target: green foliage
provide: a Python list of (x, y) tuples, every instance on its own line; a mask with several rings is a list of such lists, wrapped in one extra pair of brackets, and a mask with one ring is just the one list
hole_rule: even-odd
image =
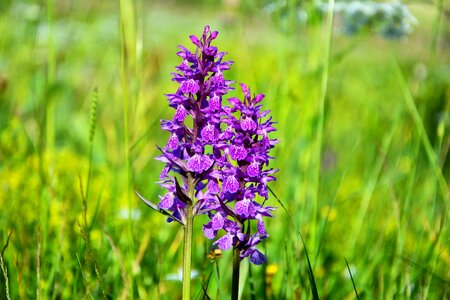
[[(159, 129), (159, 120), (171, 117), (164, 94), (173, 91), (170, 73), (179, 62), (175, 54), (178, 44), (189, 45), (189, 34), (199, 34), (206, 23), (220, 31), (219, 46), (237, 63), (231, 70), (231, 77), (266, 95), (268, 107), (278, 122), (276, 135), (281, 141), (275, 152), (275, 167), (280, 168), (277, 182), (271, 187), (293, 219), (287, 215), (273, 196), (269, 204), (280, 207), (267, 225), (270, 236), (265, 245), (269, 265), (262, 267), (242, 265), (243, 299), (283, 299), (312, 298), (309, 277), (313, 276), (320, 298), (354, 299), (355, 285), (360, 299), (444, 299), (448, 292), (450, 257), (449, 211), (450, 145), (450, 55), (448, 39), (431, 25), (437, 17), (431, 4), (413, 4), (409, 8), (420, 24), (406, 41), (388, 41), (368, 36), (333, 36), (328, 54), (330, 25), (314, 21), (286, 34), (289, 20), (272, 20), (258, 5), (258, 1), (227, 1), (213, 6), (206, 0), (190, 5), (181, 1), (151, 4), (141, 0), (136, 2), (84, 1), (47, 1), (10, 1), (0, 4), (0, 202), (0, 249), (5, 245), (11, 231), (10, 243), (2, 255), (2, 271), (0, 275), (0, 298), (26, 299), (38, 296), (44, 299), (110, 298), (173, 299), (181, 296), (181, 282), (175, 279), (182, 264), (182, 229), (176, 224), (167, 224), (162, 216), (147, 208), (134, 194), (134, 190), (155, 201), (162, 189), (156, 184), (161, 166), (154, 158), (157, 154), (156, 145), (163, 145), (168, 137)], [(200, 273), (192, 283), (192, 295), (228, 298), (231, 291), (231, 253), (210, 252), (211, 243), (200, 234), (204, 216), (195, 219), (193, 243), (193, 267)], [(445, 15), (440, 16), (442, 29), (450, 23)], [(299, 237), (299, 231), (304, 236), (305, 248)], [(310, 266), (304, 254), (307, 248)]]

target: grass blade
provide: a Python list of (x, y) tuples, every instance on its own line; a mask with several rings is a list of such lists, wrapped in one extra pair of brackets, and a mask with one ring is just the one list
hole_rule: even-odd
[(8, 246), (9, 244), (10, 238), (12, 234), (12, 232), (11, 230), (9, 234), (6, 242), (2, 249), (0, 256), (2, 257), (4, 256), (4, 252)]
[(354, 280), (351, 270), (348, 263), (347, 259), (345, 257), (345, 260), (347, 268), (348, 271), (352, 282), (356, 297), (356, 299), (360, 299), (358, 294), (356, 286)]
[(320, 251), (321, 251), (325, 235), (325, 232), (327, 228), (330, 214), (336, 203), (337, 198), (340, 190), (342, 186), (350, 167), (351, 162), (354, 156), (355, 151), (358, 147), (359, 145), (359, 141), (357, 141), (352, 149), (345, 165), (346, 166), (341, 175), (339, 181), (338, 185), (333, 197), (330, 202), (329, 207), (326, 218), (325, 219), (323, 227), (320, 233), (319, 238), (317, 249), (317, 256), (320, 255)]
[(421, 266), (417, 263), (413, 261), (406, 257), (402, 256), (400, 258), (404, 263), (409, 265), (420, 271), (423, 275), (425, 275), (429, 276), (436, 281), (438, 281), (441, 285), (443, 289), (448, 289), (448, 287), (450, 284), (450, 282)]
[(314, 300), (318, 300), (319, 298), (317, 287), (315, 280), (314, 274), (312, 269), (308, 253), (306, 245), (304, 241), (303, 237), (300, 232), (298, 232), (301, 238), (302, 243), (304, 248), (307, 261), (308, 265), (308, 272), (311, 289), (311, 290), (313, 297)]
[(439, 165), (438, 157), (435, 152), (431, 143), (424, 124), (409, 88), (400, 67), (399, 63), (396, 61), (394, 61), (395, 70), (398, 78), (400, 82), (400, 87), (407, 107), (416, 127), (416, 129), (422, 139), (422, 143), (425, 149), (426, 154), (429, 160), (430, 165), (433, 171), (444, 200), (448, 200), (450, 196), (449, 188), (448, 188), (445, 177)]
[(197, 299), (211, 299), (207, 293), (207, 291), (210, 281), (211, 278), (213, 273), (213, 271), (212, 269), (208, 276), (206, 280), (206, 281), (201, 283), (201, 290), (196, 298)]
[(312, 245), (314, 245), (316, 241), (316, 226), (319, 207), (318, 206), (319, 201), (320, 175), (324, 138), (325, 122), (325, 110), (329, 76), (330, 59), (330, 55), (332, 47), (333, 33), (334, 7), (334, 0), (328, 0), (328, 7), (329, 9), (327, 14), (326, 29), (326, 39), (323, 56), (320, 91), (318, 117), (318, 123), (316, 131), (316, 140), (314, 141), (317, 145), (316, 155), (314, 159), (315, 165), (312, 184), (314, 195), (314, 201), (312, 201), (312, 218), (313, 225), (311, 228), (311, 234)]
[[(318, 293), (317, 286), (312, 268), (309, 257), (308, 251), (302, 235), (300, 231), (298, 229), (298, 233), (302, 242), (302, 244), (305, 250), (305, 255), (307, 260), (308, 266), (308, 275), (310, 283), (311, 290), (313, 297), (314, 300), (316, 300), (320, 299)], [(296, 229), (297, 227), (291, 216), (284, 205), (281, 201), (276, 195), (272, 189), (268, 186), (268, 188), (270, 192), (275, 198), (281, 206), (287, 215), (290, 221), (293, 225)]]

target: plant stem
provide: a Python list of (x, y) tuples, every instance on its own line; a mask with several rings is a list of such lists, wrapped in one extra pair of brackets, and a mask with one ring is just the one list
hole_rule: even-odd
[(191, 270), (191, 254), (192, 250), (193, 220), (193, 207), (191, 203), (186, 206), (186, 223), (184, 227), (184, 245), (183, 256), (184, 254), (183, 261), (183, 287), (182, 300), (190, 300), (190, 292)]
[(10, 298), (9, 289), (9, 282), (7, 268), (3, 260), (3, 257), (0, 253), (0, 266), (3, 272), (3, 273), (5, 280), (5, 285), (6, 299), (8, 300), (12, 299)]
[(233, 259), (233, 266), (232, 285), (232, 294), (231, 299), (234, 300), (238, 300), (239, 293), (239, 283), (240, 263), (240, 249), (236, 248), (234, 248)]
[(194, 181), (191, 175), (189, 173), (188, 178), (188, 193), (191, 200), (186, 206), (186, 222), (184, 226), (184, 238), (183, 261), (183, 275), (182, 279), (183, 283), (182, 294), (182, 300), (190, 300), (191, 278), (191, 272), (192, 250), (193, 222), (193, 203), (192, 201), (194, 197)]
[(316, 139), (316, 151), (314, 175), (312, 184), (313, 184), (314, 199), (312, 202), (312, 214), (313, 220), (311, 230), (311, 235), (312, 249), (316, 249), (317, 225), (319, 207), (320, 189), (320, 176), (323, 145), (324, 141), (325, 115), (325, 109), (328, 86), (329, 71), (331, 47), (332, 47), (333, 31), (334, 7), (334, 0), (328, 0), (329, 12), (327, 16), (327, 24), (326, 41), (324, 49), (323, 62), (323, 71), (321, 75), (321, 79), (320, 94), (318, 112), (318, 121)]

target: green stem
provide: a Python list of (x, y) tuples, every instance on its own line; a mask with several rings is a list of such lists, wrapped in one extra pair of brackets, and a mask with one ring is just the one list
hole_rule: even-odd
[(192, 246), (193, 224), (193, 208), (192, 204), (186, 206), (186, 223), (184, 227), (184, 247), (183, 254), (184, 252), (183, 263), (183, 287), (182, 300), (190, 300), (190, 292), (191, 270), (191, 258)]
[(191, 272), (192, 250), (193, 222), (193, 205), (192, 201), (194, 197), (194, 181), (191, 175), (188, 173), (188, 192), (191, 202), (187, 203), (186, 208), (186, 222), (184, 226), (184, 238), (183, 261), (183, 275), (182, 282), (183, 280), (182, 297), (183, 300), (190, 300), (191, 280)]
[(234, 300), (238, 300), (239, 293), (239, 283), (240, 263), (241, 259), (240, 258), (240, 249), (236, 248), (234, 248), (233, 259), (233, 266), (232, 285), (232, 294), (231, 299)]
[(320, 172), (322, 157), (322, 145), (324, 141), (323, 137), (324, 131), (326, 96), (327, 96), (330, 61), (330, 56), (332, 44), (333, 32), (334, 6), (334, 0), (328, 0), (329, 12), (327, 18), (327, 39), (325, 45), (323, 59), (324, 57), (323, 66), (323, 71), (321, 75), (321, 81), (318, 114), (318, 124), (316, 132), (316, 148), (317, 146), (315, 161), (316, 163), (314, 171), (313, 185), (314, 199), (312, 202), (312, 214), (313, 220), (311, 230), (311, 240), (313, 245), (312, 249), (316, 248), (317, 223), (319, 207)]
[[(48, 66), (47, 71), (47, 92), (49, 93), (53, 87), (55, 82), (56, 72), (56, 62), (54, 32), (54, 12), (55, 0), (47, 0), (47, 16), (48, 36), (47, 45), (48, 49), (47, 56), (47, 62)], [(47, 100), (46, 107), (47, 105), (46, 116), (46, 140), (47, 150), (49, 154), (50, 152), (49, 158), (51, 159), (54, 154), (55, 142), (55, 125), (56, 109), (55, 100), (52, 93), (50, 93), (50, 96)], [(48, 181), (51, 185), (52, 180)], [(53, 165), (50, 165), (52, 171)]]

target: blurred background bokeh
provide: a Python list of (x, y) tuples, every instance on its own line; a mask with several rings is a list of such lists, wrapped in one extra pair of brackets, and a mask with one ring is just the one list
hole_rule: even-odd
[[(450, 173), (450, 0), (320, 2), (311, 0), (206, 0), (184, 1), (105, 0), (89, 1), (59, 0), (35, 1), (4, 0), (0, 1), (0, 239), (1, 256), (0, 299), (98, 299), (179, 299), (181, 294), (182, 228), (145, 206), (134, 194), (135, 190), (155, 202), (163, 191), (156, 182), (163, 165), (153, 158), (159, 154), (156, 145), (165, 145), (168, 135), (159, 128), (159, 120), (173, 117), (164, 95), (177, 89), (170, 74), (180, 62), (176, 54), (178, 44), (193, 49), (188, 35), (200, 35), (207, 24), (220, 32), (216, 44), (235, 63), (225, 78), (248, 84), (253, 92), (266, 94), (264, 106), (272, 111), (278, 130), (274, 135), (281, 141), (272, 153), (276, 158), (273, 166), (281, 170), (271, 187), (286, 209), (272, 195), (267, 203), (278, 208), (273, 219), (266, 224), (270, 236), (263, 244), (269, 265), (259, 266), (242, 265), (243, 299), (311, 299), (308, 268), (299, 232), (304, 238), (321, 299), (355, 299), (349, 268), (361, 299), (448, 299), (450, 275), (449, 193)], [(193, 268), (197, 270), (192, 295), (201, 298), (228, 299), (231, 279), (231, 253), (209, 256), (211, 244), (200, 232), (206, 217), (197, 217), (195, 225)], [(238, 89), (229, 96), (241, 96)]]

